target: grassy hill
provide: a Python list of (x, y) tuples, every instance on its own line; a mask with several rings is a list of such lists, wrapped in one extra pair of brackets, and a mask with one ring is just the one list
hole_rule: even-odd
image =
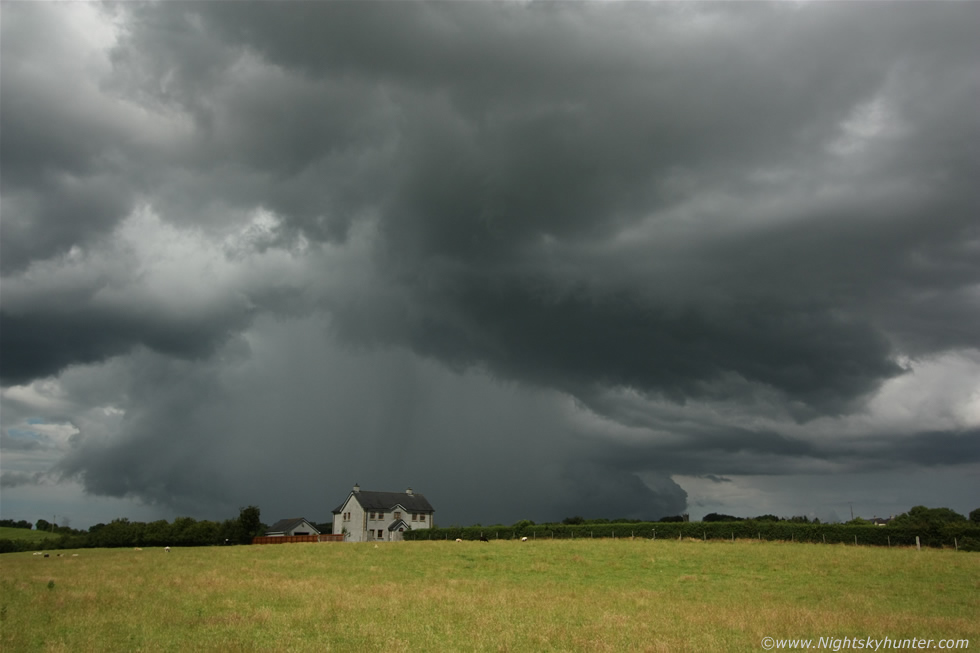
[(19, 541), (37, 542), (49, 539), (56, 539), (60, 537), (59, 535), (50, 533), (50, 532), (7, 527), (0, 527), (0, 539), (5, 539)]

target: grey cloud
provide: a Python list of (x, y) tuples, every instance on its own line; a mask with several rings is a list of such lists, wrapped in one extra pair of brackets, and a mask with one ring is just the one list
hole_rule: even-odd
[[(264, 515), (299, 511), (322, 521), (356, 480), (364, 487), (395, 490), (411, 485), (438, 506), (440, 523), (511, 523), (521, 517), (543, 522), (583, 513), (599, 517), (615, 496), (629, 492), (614, 503), (624, 516), (653, 518), (682, 511), (685, 492), (664, 474), (651, 474), (642, 481), (633, 471), (587, 460), (600, 457), (601, 446), (576, 437), (562, 422), (562, 403), (554, 393), (532, 392), (473, 373), (459, 375), (400, 351), (353, 352), (340, 345), (324, 346), (319, 324), (312, 317), (278, 322), (260, 318), (249, 335), (270, 345), (244, 355), (229, 344), (221, 354), (237, 361), (233, 366), (173, 360), (148, 351), (116, 363), (118, 375), (129, 377), (120, 431), (106, 435), (83, 426), (69, 453), (53, 470), (58, 476), (80, 480), (91, 495), (135, 498), (185, 514), (220, 515), (245, 502), (261, 505)], [(465, 487), (483, 493), (480, 502), (460, 489)], [(276, 483), (255, 483), (257, 478), (278, 478)], [(288, 397), (281, 394), (282, 387), (294, 388)], [(288, 477), (276, 476), (283, 469), (290, 470)]]
[(34, 451), (44, 449), (44, 445), (37, 439), (12, 436), (5, 430), (0, 433), (0, 449), (8, 451)]
[(729, 478), (727, 478), (722, 476), (718, 476), (711, 474), (705, 474), (700, 477), (711, 481), (717, 483), (729, 483), (733, 481)]
[[(205, 500), (232, 505), (247, 488), (237, 473), (262, 469), (250, 453), (227, 445), (238, 434), (259, 451), (278, 441), (295, 458), (338, 456), (350, 465), (395, 449), (421, 466), (437, 450), (433, 491), (452, 498), (454, 484), (490, 486), (499, 480), (489, 471), (448, 469), (461, 441), (501, 468), (510, 460), (497, 449), (533, 452), (508, 481), (533, 475), (527, 512), (547, 516), (622, 494), (626, 513), (680, 512), (685, 496), (670, 474), (764, 474), (782, 471), (975, 460), (974, 436), (940, 429), (909, 439), (881, 433), (879, 444), (787, 435), (825, 417), (853, 414), (885, 383), (909, 372), (905, 360), (979, 347), (976, 257), (980, 123), (965, 107), (977, 93), (976, 4), (904, 4), (885, 13), (873, 5), (813, 3), (799, 5), (255, 3), (137, 3), (103, 7), (117, 18), (118, 39), (96, 68), (74, 75), (70, 28), (55, 6), (3, 6), (3, 266), (5, 286), (20, 283), (77, 245), (91, 258), (138, 203), (194, 237), (216, 244), (259, 207), (275, 215), (275, 227), (224, 252), (241, 267), (240, 298), (197, 309), (183, 302), (175, 281), (173, 303), (131, 300), (110, 307), (97, 301), (99, 286), (52, 284), (5, 301), (1, 315), (4, 386), (113, 362), (147, 365), (115, 381), (129, 408), (119, 438), (100, 440), (87, 430), (59, 469), (94, 492), (190, 508)], [(421, 384), (453, 385), (417, 369), (433, 363), (462, 377), (480, 370), (496, 383), (570, 397), (614, 423), (656, 432), (641, 444), (570, 438), (555, 415), (523, 414), (506, 437), (443, 408)], [(236, 369), (272, 350), (292, 358), (298, 373), (248, 392)], [(336, 339), (385, 371), (373, 376), (349, 362), (321, 376), (302, 363)], [(360, 378), (365, 399), (322, 413), (309, 386), (343, 383)], [(303, 350), (278, 344), (268, 318), (325, 323)], [(338, 494), (353, 481), (415, 483), (385, 458), (374, 477), (328, 481)], [(281, 249), (299, 263), (248, 275), (253, 255)], [(525, 496), (511, 487), (486, 505), (483, 520), (505, 519), (501, 505)], [(658, 416), (631, 414), (616, 393), (636, 393)], [(739, 406), (740, 425), (721, 425), (712, 408)], [(209, 474), (206, 460), (229, 457), (228, 471)], [(80, 90), (74, 103), (59, 98), (59, 84)], [(52, 71), (47, 79), (28, 74), (31, 65)], [(120, 266), (99, 283), (120, 283)], [(304, 397), (281, 408), (279, 394)], [(502, 393), (497, 410), (519, 399)], [(549, 447), (563, 452), (547, 466)]]
[(246, 306), (239, 306), (239, 310), (225, 310), (206, 317), (195, 316), (188, 320), (152, 309), (139, 313), (107, 307), (81, 306), (68, 311), (55, 307), (24, 312), (0, 311), (3, 329), (0, 333), (0, 347), (4, 351), (2, 377), (4, 384), (20, 384), (39, 377), (55, 375), (69, 365), (99, 362), (141, 346), (181, 358), (200, 358), (209, 356), (218, 344), (247, 324), (251, 314)]
[(34, 473), (6, 471), (0, 474), (0, 487), (11, 488), (28, 485), (37, 485), (44, 482), (44, 475), (39, 473)]
[[(568, 465), (562, 472), (561, 483), (558, 487), (560, 498), (555, 510), (559, 514), (589, 518), (602, 517), (653, 520), (683, 512), (686, 506), (687, 494), (679, 485), (668, 477), (647, 474), (642, 480), (638, 475), (613, 468), (606, 468), (595, 463), (579, 461)], [(650, 487), (650, 482), (656, 480), (654, 489)]]

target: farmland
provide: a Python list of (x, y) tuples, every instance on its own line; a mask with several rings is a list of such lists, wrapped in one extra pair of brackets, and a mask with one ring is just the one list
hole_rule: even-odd
[(90, 549), (52, 553), (49, 558), (20, 552), (0, 556), (0, 646), (4, 651), (353, 650), (675, 651), (730, 650), (759, 651), (762, 638), (843, 637), (969, 639), (975, 648), (980, 641), (980, 555), (949, 550), (779, 543), (577, 539), (573, 540), (356, 544), (307, 544), (161, 549)]
[(24, 541), (34, 543), (50, 540), (58, 540), (60, 536), (54, 533), (29, 529), (5, 527), (0, 527), (0, 539), (4, 539), (18, 541)]

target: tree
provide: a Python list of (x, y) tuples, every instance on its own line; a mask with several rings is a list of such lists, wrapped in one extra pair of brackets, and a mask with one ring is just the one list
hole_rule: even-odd
[(703, 517), (702, 522), (728, 522), (741, 521), (743, 518), (735, 517), (730, 515), (714, 513), (709, 513)]
[(948, 523), (967, 522), (965, 517), (948, 508), (928, 508), (924, 506), (915, 506), (908, 513), (904, 513), (894, 518), (889, 522), (889, 526), (926, 529), (937, 529)]
[(250, 543), (252, 538), (262, 534), (263, 528), (260, 519), (260, 509), (255, 506), (249, 506), (245, 508), (240, 508), (239, 522), (241, 526), (241, 530), (244, 541), (241, 543)]
[(976, 508), (969, 513), (969, 518), (970, 522), (980, 524), (980, 508)]
[(36, 523), (36, 530), (41, 531), (51, 531), (51, 523), (44, 519), (39, 519)]

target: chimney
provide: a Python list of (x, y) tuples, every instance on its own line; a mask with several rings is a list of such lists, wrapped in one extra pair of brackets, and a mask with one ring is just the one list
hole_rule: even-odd
[(360, 487), (358, 483), (355, 483), (354, 487), (353, 485), (353, 492), (357, 493), (358, 492), (360, 491)]
[(406, 489), (406, 494), (409, 495), (413, 495), (413, 491), (411, 487), (410, 487)]

